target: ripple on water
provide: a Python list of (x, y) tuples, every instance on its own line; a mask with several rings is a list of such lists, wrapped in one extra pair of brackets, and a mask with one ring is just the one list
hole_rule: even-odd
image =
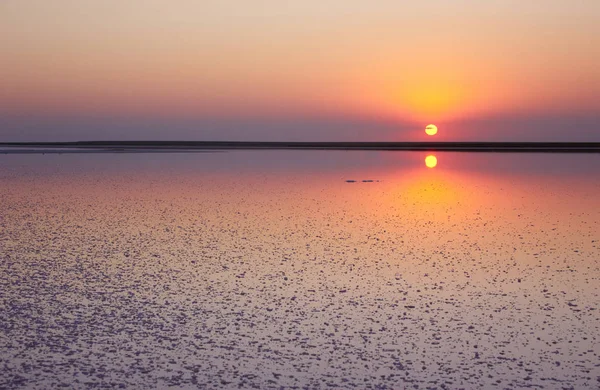
[(11, 186), (0, 185), (0, 387), (17, 388), (84, 387), (283, 388), (441, 388), (593, 388), (600, 385), (598, 292), (599, 210), (571, 202), (576, 190), (540, 195), (518, 187), (511, 196), (501, 195), (500, 183), (456, 181), (449, 198), (438, 195), (449, 189), (436, 184), (414, 188), (408, 183), (388, 179), (376, 185), (349, 187), (339, 181), (299, 183), (294, 179), (205, 180), (194, 177), (144, 177), (132, 181), (126, 175), (93, 175), (71, 179), (52, 175), (32, 181), (11, 177)]

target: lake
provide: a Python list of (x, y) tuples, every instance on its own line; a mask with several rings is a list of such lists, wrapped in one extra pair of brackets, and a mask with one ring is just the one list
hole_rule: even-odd
[(416, 152), (238, 151), (219, 153), (160, 154), (96, 154), (0, 155), (0, 388), (240, 388), (311, 389), (315, 388), (430, 389), (534, 388), (555, 389), (600, 388), (600, 155), (436, 153), (437, 167), (425, 167), (425, 154)]

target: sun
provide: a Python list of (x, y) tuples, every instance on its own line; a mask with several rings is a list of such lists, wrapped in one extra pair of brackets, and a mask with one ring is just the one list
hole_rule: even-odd
[(430, 155), (425, 158), (425, 163), (428, 168), (433, 168), (437, 166), (437, 159), (435, 156), (431, 155)]
[(426, 134), (430, 136), (436, 135), (438, 130), (437, 126), (431, 124), (427, 126), (425, 130)]

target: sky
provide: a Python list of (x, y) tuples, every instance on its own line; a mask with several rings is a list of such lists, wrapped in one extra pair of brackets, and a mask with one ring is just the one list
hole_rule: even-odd
[(1, 0), (0, 5), (0, 141), (120, 139), (241, 140), (348, 140), (381, 141), (425, 140), (424, 127), (433, 122), (441, 129), (435, 140), (481, 140), (600, 141), (600, 1), (592, 0), (515, 1), (511, 0), (421, 0), (417, 1), (379, 0), (306, 0), (300, 1), (262, 0)]

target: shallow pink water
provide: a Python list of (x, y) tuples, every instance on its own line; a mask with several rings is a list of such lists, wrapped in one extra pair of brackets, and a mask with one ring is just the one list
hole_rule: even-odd
[(46, 388), (75, 382), (79, 386), (258, 388), (448, 388), (597, 387), (600, 382), (598, 286), (600, 271), (600, 162), (596, 156), (438, 155), (438, 168), (426, 169), (420, 154), (330, 153), (265, 154), (248, 152), (189, 156), (3, 156), (0, 161), (0, 370), (0, 387)]

